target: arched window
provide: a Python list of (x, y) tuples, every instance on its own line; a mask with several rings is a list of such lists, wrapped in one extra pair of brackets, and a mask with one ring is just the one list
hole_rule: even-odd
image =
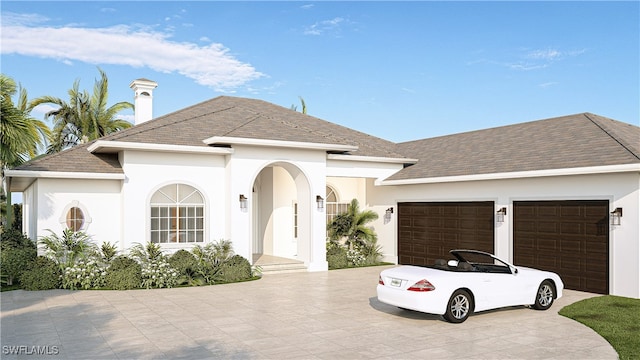
[(327, 185), (326, 190), (325, 204), (327, 221), (328, 225), (332, 221), (335, 216), (339, 214), (347, 211), (348, 204), (344, 203), (339, 203), (339, 199), (337, 193), (332, 187)]
[(67, 212), (66, 217), (66, 226), (75, 232), (79, 231), (84, 227), (85, 217), (83, 211), (78, 207), (75, 206), (70, 208)]
[(195, 243), (204, 241), (204, 199), (201, 193), (193, 187), (185, 184), (171, 184), (163, 187), (154, 193), (151, 199), (150, 205), (151, 209), (151, 242), (156, 243)]

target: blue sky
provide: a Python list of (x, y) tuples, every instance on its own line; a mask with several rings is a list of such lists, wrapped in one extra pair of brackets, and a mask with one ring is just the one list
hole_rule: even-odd
[[(287, 108), (295, 105), (301, 110), (299, 95), (306, 100), (308, 114), (396, 142), (406, 141), (584, 112), (589, 112), (638, 125), (640, 116), (640, 2), (479, 2), (264, 2), (143, 2), (59, 2), (1, 1), (1, 70), (28, 90), (29, 98), (48, 95), (68, 100), (67, 92), (78, 79), (81, 89), (91, 90), (100, 66), (109, 76), (109, 103), (134, 100), (129, 84), (136, 78), (148, 78), (160, 84), (154, 93), (154, 118), (221, 95), (258, 98)], [(39, 119), (48, 109), (44, 106), (31, 113)]]

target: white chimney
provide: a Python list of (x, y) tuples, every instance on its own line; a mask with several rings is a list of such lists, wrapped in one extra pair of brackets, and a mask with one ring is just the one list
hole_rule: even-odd
[(134, 104), (135, 108), (134, 113), (134, 124), (138, 125), (152, 119), (153, 117), (153, 90), (157, 87), (157, 83), (151, 80), (141, 78), (135, 80), (130, 84), (130, 88), (134, 90)]

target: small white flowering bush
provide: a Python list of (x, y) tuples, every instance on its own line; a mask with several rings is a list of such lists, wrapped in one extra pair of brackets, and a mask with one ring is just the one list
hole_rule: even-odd
[(364, 265), (366, 261), (366, 257), (361, 253), (359, 249), (355, 248), (356, 249), (349, 249), (347, 252), (347, 259), (350, 264), (355, 267), (362, 266)]
[(93, 260), (79, 260), (72, 265), (65, 268), (62, 274), (62, 287), (66, 289), (76, 290), (79, 289), (86, 289), (99, 288), (105, 285), (106, 268), (99, 263)]
[(170, 288), (178, 284), (179, 273), (176, 269), (172, 268), (165, 258), (160, 258), (141, 263), (142, 269), (142, 287), (149, 289), (152, 288)]

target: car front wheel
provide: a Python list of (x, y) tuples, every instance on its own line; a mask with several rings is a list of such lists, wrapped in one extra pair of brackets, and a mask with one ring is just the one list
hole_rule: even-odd
[(447, 305), (446, 313), (443, 316), (446, 321), (453, 323), (460, 323), (464, 322), (473, 311), (473, 302), (471, 297), (467, 291), (463, 290), (456, 290), (452, 295)]
[(537, 292), (535, 302), (533, 307), (538, 310), (546, 310), (551, 307), (555, 298), (555, 289), (553, 285), (549, 280), (544, 280), (540, 285)]

